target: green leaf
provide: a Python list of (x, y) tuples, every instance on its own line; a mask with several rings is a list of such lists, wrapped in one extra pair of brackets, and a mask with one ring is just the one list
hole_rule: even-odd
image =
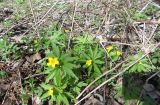
[(92, 59), (94, 58), (94, 54), (92, 49), (91, 48), (90, 46), (89, 48), (89, 54)]
[(140, 64), (137, 66), (137, 71), (140, 72), (145, 72), (146, 70), (144, 66)]
[(137, 68), (137, 64), (133, 65), (129, 70), (131, 72), (136, 72)]
[(143, 66), (149, 69), (154, 69), (156, 67), (153, 67), (148, 64), (142, 64)]
[(90, 65), (88, 69), (88, 74), (90, 77), (92, 69), (92, 65)]
[(83, 55), (87, 60), (91, 59), (90, 56), (85, 53), (83, 53)]
[(77, 85), (78, 87), (82, 87), (87, 86), (87, 83), (81, 82), (80, 81)]
[(55, 71), (51, 72), (46, 78), (46, 83), (50, 82), (48, 81), (52, 79), (53, 79), (54, 75), (55, 75)]
[(56, 86), (60, 86), (61, 84), (62, 77), (61, 76), (61, 70), (59, 69), (57, 69), (55, 75), (54, 82)]
[(76, 57), (71, 57), (71, 56), (67, 54), (63, 54), (60, 59), (62, 60), (62, 62), (66, 63), (67, 62), (71, 62), (77, 59)]
[(102, 56), (102, 52), (101, 51), (95, 55), (95, 59), (101, 58)]
[(72, 99), (76, 99), (75, 98), (72, 94), (73, 93), (67, 92), (65, 92), (66, 95)]
[(81, 89), (78, 87), (74, 87), (73, 90), (75, 92), (78, 94), (80, 94)]
[(155, 65), (158, 61), (158, 59), (157, 58), (153, 58), (152, 61)]
[(69, 102), (66, 96), (64, 95), (62, 95), (61, 99), (65, 105), (69, 105)]
[(67, 97), (61, 94), (58, 94), (57, 99), (58, 103), (57, 101), (58, 105), (62, 104), (61, 103), (62, 101), (65, 105), (69, 105), (68, 99), (66, 98)]
[(48, 92), (44, 93), (41, 97), (41, 99), (45, 99), (45, 98), (49, 97)]
[(47, 90), (51, 87), (50, 86), (45, 84), (46, 83), (43, 83), (39, 85), (43, 88), (45, 89), (43, 90)]
[(56, 57), (60, 57), (60, 52), (59, 47), (54, 44), (52, 45), (53, 47), (53, 52)]
[(65, 66), (63, 66), (63, 70), (67, 73), (66, 74), (74, 78), (76, 78), (77, 81), (78, 79), (78, 78), (74, 73), (72, 70), (73, 67)]
[(106, 62), (99, 60), (95, 60), (94, 63), (99, 64), (104, 64)]
[(93, 64), (94, 70), (94, 72), (98, 74), (99, 76), (101, 73), (101, 72), (97, 65), (95, 64)]
[(96, 45), (96, 46), (93, 53), (93, 56), (95, 59), (98, 52), (98, 45)]

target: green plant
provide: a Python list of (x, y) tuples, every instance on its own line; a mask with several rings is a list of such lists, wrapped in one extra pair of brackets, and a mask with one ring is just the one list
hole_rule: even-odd
[(6, 78), (8, 75), (5, 71), (0, 71), (0, 79)]
[[(2, 60), (7, 61), (11, 58), (13, 57), (18, 58), (20, 55), (18, 53), (19, 48), (14, 44), (13, 43), (9, 43), (7, 39), (8, 38), (4, 38), (0, 39), (0, 56)], [(14, 54), (14, 56), (10, 56), (13, 54)]]
[[(42, 87), (44, 91), (42, 95), (41, 94), (41, 99), (43, 99), (47, 98), (51, 101), (55, 102), (59, 105), (62, 103), (69, 105), (68, 98), (69, 96), (72, 100), (74, 97), (71, 92), (72, 91), (68, 92), (66, 91), (69, 85), (71, 85), (78, 81), (78, 77), (75, 75), (74, 71), (75, 71), (77, 67), (76, 62), (77, 58), (76, 57), (72, 57), (70, 53), (68, 51), (67, 53), (63, 51), (63, 48), (59, 48), (59, 47), (53, 44), (52, 46), (53, 50), (52, 52), (52, 50), (47, 53), (47, 55), (46, 59), (48, 60), (46, 64), (45, 62), (45, 67), (44, 74), (46, 74), (45, 83), (42, 83), (41, 86)], [(71, 80), (75, 80), (70, 83), (71, 84), (67, 83)]]
[(97, 76), (98, 75), (100, 75), (102, 73), (104, 61), (103, 57), (104, 53), (102, 49), (98, 47), (100, 46), (98, 45), (97, 45), (93, 48), (89, 47), (89, 48), (86, 53), (85, 51), (82, 55), (83, 60), (82, 61), (86, 63), (84, 64), (86, 65), (82, 66), (88, 69), (88, 74), (90, 77), (91, 73), (92, 73)]
[[(136, 72), (134, 73), (138, 72), (136, 73), (144, 72), (148, 72), (155, 68), (154, 66), (150, 64), (148, 59), (146, 58), (142, 58), (144, 59), (139, 60), (139, 62), (133, 65), (129, 70), (129, 72)], [(137, 60), (143, 56), (143, 54), (141, 51), (140, 53), (133, 56), (130, 56), (129, 59), (129, 63), (125, 64), (124, 67), (127, 67), (132, 64)]]
[(75, 75), (74, 71), (77, 67), (76, 63), (75, 65), (75, 60), (77, 59), (76, 57), (72, 57), (70, 53), (68, 51), (67, 53), (63, 52), (60, 51), (59, 47), (57, 47), (56, 45), (53, 47), (54, 51), (49, 52), (48, 55), (48, 61), (47, 66), (44, 72), (46, 74), (50, 74), (47, 77), (46, 81), (49, 82), (49, 80), (53, 78), (55, 76), (54, 80), (57, 85), (60, 85), (61, 83), (61, 79), (67, 76), (68, 77), (72, 77), (76, 79), (77, 81), (78, 79), (76, 75)]
[(7, 20), (3, 22), (3, 25), (8, 28), (9, 27), (11, 27), (13, 23), (11, 20)]
[(152, 54), (151, 55), (151, 60), (154, 65), (159, 66), (160, 64), (160, 49), (158, 49)]
[(133, 17), (134, 20), (139, 20), (137, 21), (149, 19), (149, 17), (144, 13), (135, 13)]
[(90, 46), (94, 43), (96, 42), (94, 41), (92, 36), (87, 34), (82, 35), (84, 36), (79, 36), (75, 38), (75, 42), (73, 43), (75, 43), (73, 51), (74, 49), (74, 53), (78, 54), (79, 55), (80, 55), (84, 52), (86, 52), (84, 51), (90, 47), (88, 46)]
[(26, 0), (15, 0), (17, 4), (23, 4), (25, 1)]
[(108, 45), (107, 44), (106, 49), (112, 61), (113, 62), (114, 62), (118, 61), (121, 57), (122, 53), (118, 48), (117, 46), (113, 45)]

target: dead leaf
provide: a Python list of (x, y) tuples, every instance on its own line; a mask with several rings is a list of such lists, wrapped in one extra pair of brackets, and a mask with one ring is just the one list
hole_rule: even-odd
[(18, 35), (20, 36), (15, 36), (10, 38), (15, 41), (17, 43), (22, 43), (23, 42), (22, 38), (25, 36), (22, 35)]
[(36, 62), (34, 61), (38, 60), (42, 59), (41, 54), (37, 53), (31, 56), (32, 58), (32, 62)]

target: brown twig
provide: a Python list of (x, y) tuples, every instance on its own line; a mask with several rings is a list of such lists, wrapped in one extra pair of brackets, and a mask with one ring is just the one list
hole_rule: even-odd
[(49, 13), (57, 4), (59, 1), (59, 0), (53, 4), (44, 15), (41, 19), (37, 22), (29, 29), (24, 33), (23, 34), (23, 35), (27, 34), (30, 30), (36, 28), (34, 27), (38, 27), (38, 25), (41, 25), (44, 21), (43, 22), (44, 19)]
[(77, 3), (78, 2), (74, 1), (74, 9), (73, 13), (72, 20), (71, 32), (69, 36), (68, 45), (68, 50), (70, 47), (71, 39), (73, 35), (74, 22), (75, 12), (76, 14)]

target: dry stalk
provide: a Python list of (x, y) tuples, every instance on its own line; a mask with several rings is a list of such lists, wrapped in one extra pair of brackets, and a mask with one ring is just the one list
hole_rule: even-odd
[(74, 19), (76, 11), (77, 6), (77, 2), (74, 0), (74, 9), (73, 13), (72, 20), (71, 32), (69, 36), (68, 45), (68, 49), (70, 49), (71, 37), (72, 39), (73, 33), (74, 23)]
[[(29, 3), (31, 11), (33, 16), (34, 22), (35, 24), (37, 22), (35, 14), (33, 10), (32, 2), (33, 1), (29, 0)], [(35, 30), (37, 33), (38, 38), (40, 35), (39, 34), (39, 30), (37, 26), (35, 29)]]

